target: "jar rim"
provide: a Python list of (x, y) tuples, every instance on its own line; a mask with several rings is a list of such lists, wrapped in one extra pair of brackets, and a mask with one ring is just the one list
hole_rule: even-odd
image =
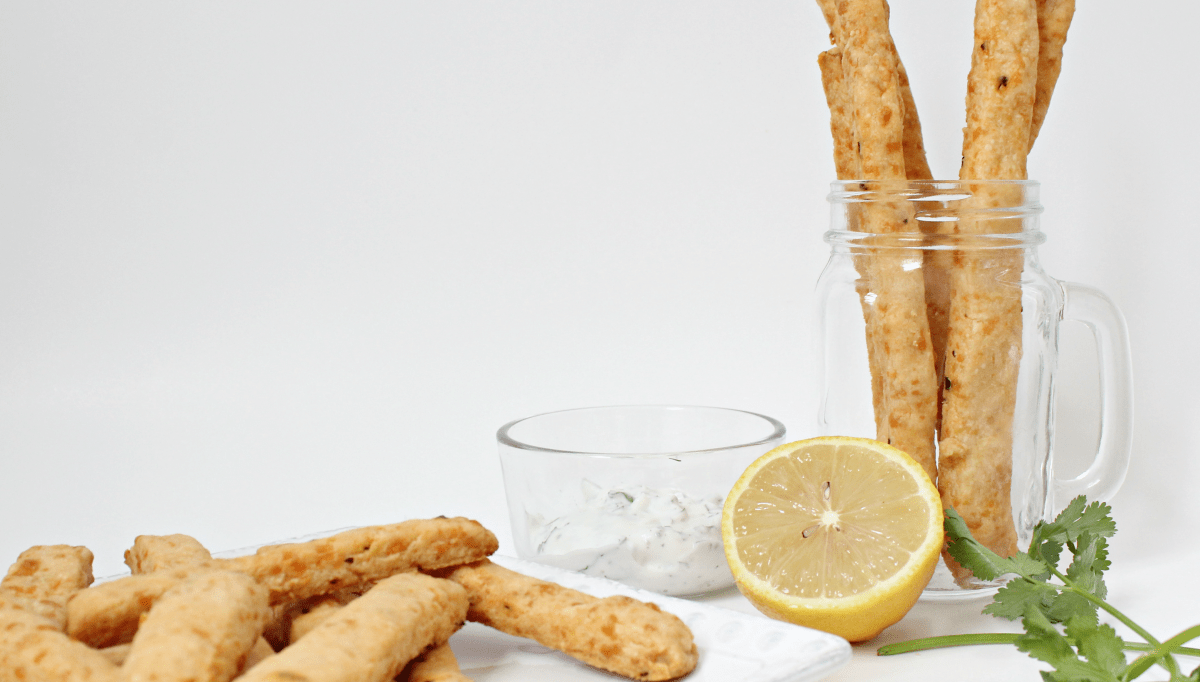
[[(839, 180), (832, 183), (828, 197), (833, 215), (832, 229), (826, 233), (826, 242), (875, 249), (943, 249), (1022, 248), (1043, 243), (1045, 238), (1039, 227), (1039, 216), (1044, 211), (1039, 201), (1039, 182), (1031, 180), (901, 180), (887, 181)], [(858, 220), (868, 220), (870, 224), (855, 225)]]
[(942, 203), (967, 200), (977, 195), (989, 195), (1004, 198), (1001, 204), (986, 202), (991, 206), (1020, 211), (1024, 216), (1043, 212), (1039, 200), (1040, 182), (1033, 180), (861, 180), (836, 180), (831, 183), (828, 201), (833, 204), (845, 204), (866, 203), (874, 201), (901, 199), (914, 203), (933, 202)]

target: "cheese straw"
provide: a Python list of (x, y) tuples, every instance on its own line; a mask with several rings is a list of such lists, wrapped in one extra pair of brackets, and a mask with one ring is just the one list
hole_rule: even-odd
[[(864, 302), (867, 339), (877, 417), (877, 439), (900, 448), (921, 464), (932, 480), (936, 477), (935, 436), (937, 405), (937, 380), (926, 306), (924, 277), (920, 267), (912, 268), (911, 257), (893, 254), (895, 250), (884, 249), (872, 252), (864, 267), (865, 286), (874, 299)], [(885, 0), (839, 0), (832, 32), (842, 56), (842, 75), (852, 108), (851, 121), (860, 176), (887, 188), (906, 180), (905, 135), (907, 117), (898, 58), (888, 31), (889, 8)], [(873, 201), (864, 205), (859, 219), (861, 231), (882, 235), (914, 231), (915, 223), (912, 207), (905, 201)], [(928, 174), (927, 166), (917, 172)]]
[(85, 547), (62, 545), (33, 546), (21, 554), (0, 582), (0, 608), (8, 607), (22, 609), (49, 619), (61, 630), (65, 630), (67, 617), (66, 604), (73, 595), (93, 583), (92, 565), (93, 553)]
[[(136, 537), (133, 546), (124, 553), (125, 561), (133, 575), (149, 573), (161, 570), (198, 568), (213, 560), (210, 551), (194, 538), (185, 534), (161, 535), (141, 535)], [(241, 670), (247, 669), (275, 653), (268, 642), (260, 636), (255, 641), (251, 649), (242, 659)], [(106, 649), (114, 656), (121, 656), (120, 644)], [(185, 666), (178, 669), (187, 669)]]
[(320, 624), (298, 641), (253, 668), (239, 679), (249, 682), (296, 682), (303, 680), (326, 682), (383, 682), (394, 679), (409, 662), (430, 647), (444, 643), (463, 623), (468, 609), (466, 590), (454, 583), (417, 573), (403, 573), (380, 581), (361, 597), (351, 602)]
[(1075, 9), (1075, 0), (1037, 0), (1039, 43), (1036, 95), (1032, 117), (1028, 149), (1032, 148), (1043, 124), (1053, 91), (1061, 71), (1063, 50), (1069, 28)]
[[(441, 517), (351, 530), (308, 542), (265, 546), (252, 555), (227, 559), (215, 559), (203, 566), (238, 571), (251, 575), (269, 590), (272, 607), (337, 591), (369, 584), (399, 572), (446, 567), (479, 560), (493, 553), (499, 545), (495, 535), (471, 519)], [(184, 566), (118, 579), (77, 593), (68, 604), (68, 633), (76, 639), (98, 648), (131, 641), (139, 619), (157, 598), (193, 573), (197, 567)]]
[(197, 671), (204, 671), (204, 679), (213, 682), (226, 682), (238, 675), (270, 614), (266, 590), (247, 575), (230, 571), (208, 571), (199, 573), (171, 589), (157, 600), (138, 629), (122, 668), (123, 678), (129, 682), (192, 682), (197, 679)]
[[(831, 116), (830, 123), (833, 145), (836, 176), (840, 180), (851, 180), (861, 177), (860, 163), (856, 152), (852, 115), (853, 106), (843, 72), (841, 51), (835, 47), (818, 55), (818, 64), (821, 71), (823, 86)], [(878, 342), (878, 324), (870, 292), (869, 282), (865, 275), (868, 271), (869, 258), (863, 254), (855, 258), (857, 270), (864, 275), (856, 281), (856, 289), (859, 296), (866, 326), (866, 344), (871, 381), (871, 390), (874, 419), (878, 429), (887, 416), (883, 413), (881, 348)], [(847, 206), (848, 229), (858, 231), (862, 230), (858, 206)], [(833, 3), (827, 0), (821, 0), (822, 8)], [(829, 19), (832, 30), (833, 20)]]
[(63, 682), (119, 682), (121, 678), (119, 670), (104, 654), (80, 642), (71, 639), (51, 620), (23, 610), (14, 608), (0, 608), (0, 673), (4, 680), (23, 680), (34, 681), (51, 680)]
[[(1019, 248), (954, 251), (937, 482), (944, 506), (956, 509), (977, 539), (1001, 556), (1010, 556), (1018, 550), (1010, 500), (1012, 468), (1012, 427), (1021, 350), (1021, 273), (1024, 256)], [(968, 82), (967, 125), (964, 134), (962, 180), (1024, 179), (1037, 80), (1038, 26), (1035, 0), (977, 0), (974, 50)], [(985, 183), (977, 186), (966, 206), (971, 215), (957, 221), (957, 229), (962, 235), (1018, 232), (1022, 227), (1018, 220), (985, 220), (978, 218), (988, 208), (1020, 205), (1020, 186)], [(947, 563), (961, 583), (969, 574), (946, 555)]]
[[(941, 389), (943, 382), (944, 352), (947, 329), (949, 302), (949, 257), (942, 251), (929, 250), (923, 255), (922, 271), (924, 276), (926, 311), (935, 367), (935, 382), (938, 392), (938, 418), (940, 422)], [(924, 146), (922, 128), (906, 70), (893, 41), (889, 41), (896, 67), (904, 111), (903, 143), (905, 175), (908, 180), (929, 180), (933, 178)], [(828, 104), (831, 110), (831, 127), (834, 139), (835, 168), (840, 180), (864, 178), (856, 164), (847, 163), (839, 157), (847, 153), (843, 149), (854, 150), (853, 131), (846, 131), (847, 138), (840, 137), (835, 121), (839, 116), (834, 107), (852, 106), (843, 100), (849, 95), (842, 95), (836, 99), (831, 94), (829, 80), (835, 79), (835, 88), (845, 88), (841, 71), (833, 68), (831, 50), (818, 57)], [(875, 356), (878, 343), (868, 343), (869, 362), (872, 378), (872, 392), (877, 426), (883, 421), (880, 412), (880, 367)], [(834, 26), (837, 19), (837, 0), (816, 0), (831, 31), (831, 39), (835, 37)], [(918, 226), (922, 232), (936, 233), (938, 223), (922, 223)], [(869, 306), (864, 300), (864, 314)]]
[(431, 648), (413, 661), (406, 672), (407, 678), (404, 674), (397, 678), (398, 682), (472, 682), (462, 673), (457, 661), (448, 643)]
[(213, 559), (211, 553), (197, 539), (181, 534), (172, 535), (141, 535), (136, 537), (133, 546), (124, 553), (125, 562), (133, 575), (149, 573), (156, 571), (203, 564)]
[(445, 571), (446, 577), (465, 587), (470, 603), (467, 618), (515, 636), (526, 637), (546, 646), (563, 652), (590, 665), (636, 680), (651, 681), (674, 680), (692, 671), (699, 660), (691, 632), (683, 622), (654, 605), (623, 596), (612, 596), (600, 599), (557, 584), (529, 577), (486, 560)]
[[(895, 63), (904, 110), (904, 126), (903, 139), (905, 174), (908, 179), (933, 179), (924, 146), (922, 129), (905, 67), (900, 59), (894, 43), (889, 37), (887, 43)], [(854, 166), (842, 163), (838, 158), (840, 148), (853, 148), (852, 132), (850, 138), (840, 137), (836, 127), (833, 131), (835, 144), (835, 164), (839, 179), (858, 179), (863, 177), (857, 170), (851, 171)], [(838, 0), (816, 0), (830, 30), (831, 41), (836, 44), (835, 24), (838, 16)], [(826, 78), (836, 74), (827, 71), (826, 61), (830, 61), (834, 58), (840, 59), (840, 52), (836, 49), (820, 54), (819, 59), (828, 102), (832, 113), (836, 102), (830, 96), (830, 89)], [(845, 94), (837, 98), (837, 105), (842, 108), (850, 106)], [(838, 67), (835, 79), (842, 81), (842, 75)]]

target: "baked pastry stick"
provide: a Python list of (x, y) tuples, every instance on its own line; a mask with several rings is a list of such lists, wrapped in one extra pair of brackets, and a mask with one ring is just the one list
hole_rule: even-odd
[(676, 617), (662, 611), (655, 605), (619, 595), (600, 599), (575, 590), (518, 573), (485, 560), (481, 562), (439, 572), (465, 588), (470, 601), (467, 619), (484, 624), (511, 635), (528, 638), (596, 667), (637, 680), (650, 681), (672, 680), (691, 672), (698, 662), (698, 654), (690, 629)]
[[(905, 172), (908, 179), (933, 179), (924, 146), (922, 129), (907, 73), (893, 41), (889, 37), (888, 44), (895, 62), (904, 111), (904, 135), (903, 139)], [(831, 41), (836, 44), (835, 24), (837, 20), (838, 0), (816, 0), (829, 28)], [(839, 174), (839, 179), (857, 179), (862, 176), (854, 175), (843, 177)], [(822, 64), (823, 82), (826, 73)], [(829, 90), (826, 86), (826, 95), (829, 96)], [(835, 143), (838, 138), (835, 130)]]
[(70, 638), (60, 630), (56, 623), (44, 617), (17, 608), (0, 608), (0, 678), (6, 681), (47, 682), (121, 682), (119, 668), (104, 654)]
[(445, 643), (430, 649), (420, 656), (412, 661), (404, 674), (397, 678), (398, 682), (471, 682), (470, 678), (463, 674), (449, 644)]
[[(149, 573), (159, 570), (194, 567), (200, 567), (212, 561), (211, 552), (197, 540), (185, 534), (161, 535), (145, 535), (137, 536), (132, 547), (124, 552), (125, 561), (134, 575)], [(253, 646), (241, 662), (242, 670), (248, 669), (275, 652), (268, 642), (260, 636), (256, 638)], [(122, 647), (127, 645), (115, 645), (104, 650), (116, 660), (122, 654)]]
[(428, 648), (444, 643), (463, 623), (467, 612), (468, 600), (464, 589), (455, 583), (418, 573), (405, 573), (382, 580), (359, 598), (351, 602), (285, 649), (251, 669), (238, 680), (250, 682), (384, 682), (397, 676), (409, 662)]
[(209, 682), (228, 682), (239, 673), (271, 613), (267, 603), (267, 590), (245, 574), (228, 571), (203, 571), (175, 586), (154, 603), (137, 632), (122, 667), (122, 675), (127, 682), (195, 682), (199, 670), (203, 672), (203, 679)]
[(136, 537), (133, 546), (124, 552), (124, 560), (133, 575), (144, 574), (156, 571), (203, 564), (212, 559), (211, 552), (198, 541), (190, 536), (181, 534), (159, 536), (155, 535), (141, 535)]
[[(873, 298), (871, 311), (865, 313), (869, 359), (873, 355), (878, 379), (877, 439), (900, 448), (921, 464), (932, 480), (936, 477), (935, 433), (937, 409), (937, 380), (926, 305), (924, 277), (920, 263), (912, 263), (914, 256), (901, 249), (876, 249), (871, 252), (865, 268), (866, 283)], [(895, 49), (888, 31), (889, 8), (885, 0), (838, 0), (833, 33), (842, 57), (842, 74), (850, 98), (855, 152), (861, 177), (885, 189), (903, 189), (906, 178), (904, 147), (906, 113)], [(865, 203), (859, 219), (862, 231), (880, 235), (872, 244), (885, 245), (890, 235), (915, 231), (913, 206), (901, 199)]]
[[(414, 520), (388, 525), (359, 528), (309, 542), (274, 545), (261, 548), (253, 555), (228, 559), (215, 559), (204, 566), (247, 573), (268, 589), (272, 606), (298, 601), (335, 591), (369, 584), (400, 572), (441, 568), (482, 559), (498, 549), (497, 537), (477, 522), (466, 518), (442, 518)], [(131, 641), (140, 617), (158, 597), (196, 571), (196, 567), (184, 566), (118, 579), (78, 593), (68, 603), (68, 634), (98, 649)]]
[[(1022, 332), (1020, 280), (1024, 255), (1020, 248), (955, 250), (951, 279), (951, 301), (942, 414), (938, 485), (944, 505), (958, 511), (977, 540), (1004, 557), (1018, 551), (1011, 504), (1013, 426)], [(1037, 80), (1038, 28), (1035, 0), (976, 0), (974, 55), (968, 81), (967, 112), (961, 180), (1024, 179)], [(1018, 186), (979, 185), (965, 204), (969, 214), (956, 223), (961, 235), (1020, 232), (1019, 219), (982, 219), (985, 209), (1021, 205), (1021, 190)], [(961, 584), (970, 575), (946, 554), (947, 563)]]
[(280, 608), (276, 624), (281, 630), (279, 635), (280, 643), (279, 648), (293, 643), (315, 628), (319, 624), (370, 589), (371, 585), (365, 585), (351, 589), (347, 589), (292, 603)]
[[(929, 250), (924, 253), (922, 270), (925, 284), (926, 310), (935, 365), (936, 383), (938, 390), (938, 418), (940, 422), (941, 388), (943, 384), (944, 352), (947, 329), (949, 302), (949, 280), (950, 256), (943, 251)], [(903, 142), (905, 175), (908, 180), (933, 180), (933, 175), (929, 166), (924, 146), (922, 129), (907, 73), (893, 42), (891, 42), (904, 109), (904, 125)], [(834, 37), (834, 26), (837, 16), (837, 0), (816, 0)], [(843, 166), (836, 157), (842, 145), (838, 140), (838, 131), (834, 129), (835, 149), (835, 162), (839, 179), (853, 179), (863, 177), (856, 171), (847, 175), (841, 174)], [(922, 223), (918, 225), (922, 232), (936, 234), (939, 223)], [(834, 104), (827, 84), (826, 95), (832, 112)], [(875, 364), (871, 362), (873, 383), (877, 384)], [(823, 83), (826, 79), (826, 65), (821, 63)], [(845, 145), (852, 149), (854, 144), (852, 137)], [(877, 400), (876, 423), (880, 423)], [(823, 53), (818, 61), (827, 60)]]
[(1056, 83), (1061, 72), (1063, 49), (1067, 36), (1067, 32), (1075, 12), (1075, 0), (1037, 0), (1039, 43), (1036, 94), (1030, 129), (1029, 148), (1031, 150), (1040, 132)]
[[(829, 110), (836, 176), (840, 180), (854, 180), (862, 177), (855, 142), (852, 115), (853, 107), (842, 67), (842, 56), (839, 48), (835, 47), (818, 55), (818, 63)], [(868, 255), (857, 255), (854, 261), (860, 275), (855, 284), (864, 316), (867, 355), (871, 379), (871, 390), (874, 420), (878, 430), (884, 422), (882, 382), (883, 366), (880, 356), (882, 352), (878, 337), (878, 323), (870, 295), (870, 283), (867, 277), (869, 261)], [(860, 206), (850, 203), (846, 208), (847, 230), (862, 231)], [(821, 0), (822, 8), (832, 5), (832, 0)]]
[(61, 630), (65, 630), (67, 617), (66, 604), (75, 593), (88, 587), (93, 581), (92, 565), (93, 553), (85, 547), (64, 545), (33, 546), (21, 553), (0, 583), (0, 607), (17, 608), (48, 618)]
[[(842, 53), (836, 47), (818, 56), (827, 102), (831, 112), (831, 130), (834, 142), (835, 169), (839, 180), (864, 178), (857, 161), (851, 116), (852, 107), (840, 63)], [(949, 305), (949, 256), (940, 251), (929, 251), (924, 254), (922, 270), (925, 284), (926, 311), (935, 366), (935, 381), (939, 394), (937, 402), (940, 414), (940, 389), (942, 385), (943, 354)], [(924, 146), (922, 129), (906, 70), (892, 41), (891, 49), (895, 62), (904, 112), (903, 143), (905, 175), (908, 180), (931, 180), (932, 176)], [(881, 368), (878, 360), (879, 344), (873, 340), (868, 343), (868, 356), (872, 380), (872, 391), (876, 425), (883, 424), (884, 417), (881, 413)], [(837, 0), (816, 0), (831, 31), (831, 39), (835, 37), (834, 27), (837, 17)], [(865, 317), (871, 314), (871, 305), (865, 298), (868, 287), (864, 279), (859, 286)], [(937, 226), (920, 223), (921, 231), (935, 232)], [(852, 214), (850, 229), (859, 229)], [(855, 209), (852, 205), (848, 210), (853, 214)]]

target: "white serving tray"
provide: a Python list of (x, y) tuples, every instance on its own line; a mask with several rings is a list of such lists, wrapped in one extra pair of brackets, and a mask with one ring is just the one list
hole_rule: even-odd
[[(843, 639), (833, 635), (711, 605), (635, 589), (613, 581), (500, 555), (491, 557), (495, 563), (536, 578), (551, 581), (599, 597), (624, 595), (651, 602), (682, 619), (691, 628), (700, 654), (699, 665), (684, 681), (689, 682), (806, 682), (822, 678), (850, 661), (852, 647)], [(478, 682), (585, 682), (624, 679), (587, 666), (569, 657), (528, 640), (509, 636), (482, 625), (469, 623), (449, 641), (465, 675)]]
[[(834, 635), (712, 605), (636, 589), (614, 581), (502, 555), (493, 555), (489, 559), (506, 568), (600, 597), (623, 595), (653, 603), (683, 620), (691, 630), (700, 655), (698, 666), (682, 682), (809, 682), (818, 680), (848, 663), (852, 654), (848, 641)], [(622, 680), (626, 678), (602, 671), (527, 639), (511, 636), (480, 624), (468, 623), (449, 640), (463, 673), (476, 682), (578, 682)], [(254, 553), (261, 545), (214, 553), (214, 557), (227, 558)], [(303, 542), (350, 529), (344, 528), (266, 544)], [(97, 583), (123, 577), (126, 573), (98, 579)]]

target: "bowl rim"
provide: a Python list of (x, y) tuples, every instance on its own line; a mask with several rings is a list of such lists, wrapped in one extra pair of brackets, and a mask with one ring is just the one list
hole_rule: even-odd
[[(597, 405), (548, 411), (513, 420), (500, 427), (495, 434), (498, 443), (518, 450), (590, 457), (600, 456), (618, 458), (654, 458), (716, 452), (763, 445), (773, 440), (782, 440), (786, 434), (786, 428), (783, 423), (772, 417), (752, 411), (706, 405), (682, 404), (621, 404), (619, 405)], [(510, 435), (510, 430), (523, 422), (557, 414), (611, 409), (703, 410), (710, 410), (747, 415), (767, 422), (772, 428), (771, 433), (765, 437), (752, 441), (699, 449), (669, 450), (646, 452), (610, 452), (555, 449), (531, 444), (517, 440)]]

